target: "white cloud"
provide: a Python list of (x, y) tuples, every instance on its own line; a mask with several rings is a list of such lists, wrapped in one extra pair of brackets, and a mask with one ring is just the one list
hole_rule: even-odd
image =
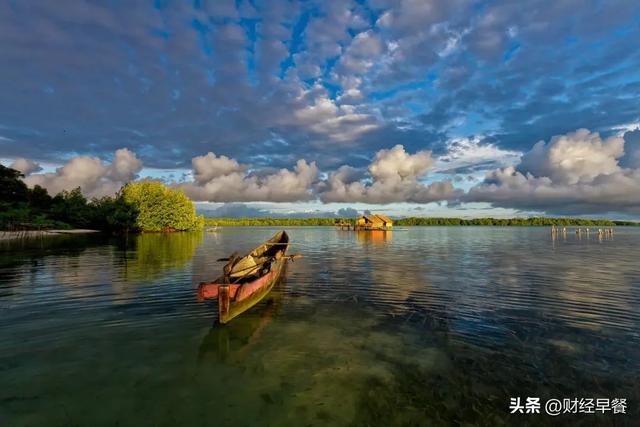
[(85, 156), (75, 157), (52, 173), (36, 174), (31, 174), (24, 179), (25, 183), (31, 187), (38, 185), (46, 189), (50, 194), (54, 195), (64, 190), (71, 190), (79, 186), (86, 197), (101, 197), (115, 194), (125, 183), (136, 178), (137, 174), (142, 168), (142, 163), (133, 152), (124, 148), (116, 151), (112, 163), (105, 163), (98, 158)]
[(37, 163), (27, 159), (23, 158), (17, 158), (10, 166), (10, 168), (17, 170), (27, 176), (35, 172), (42, 170), (42, 167)]
[(453, 199), (461, 195), (461, 191), (454, 188), (450, 181), (435, 182), (427, 185), (419, 181), (433, 165), (434, 161), (429, 151), (421, 151), (414, 154), (407, 153), (402, 145), (396, 145), (392, 149), (379, 151), (367, 169), (372, 180), (368, 183), (360, 179), (353, 168), (344, 166), (329, 174), (328, 179), (319, 187), (320, 199), (324, 202), (358, 202), (375, 204), (380, 203), (404, 202), (425, 203), (436, 201)]
[[(476, 139), (458, 139), (448, 142), (448, 152), (436, 161), (430, 151), (407, 152), (402, 145), (377, 151), (366, 170), (344, 165), (319, 179), (319, 171), (315, 163), (300, 158), (293, 169), (256, 170), (231, 158), (210, 153), (192, 158), (192, 182), (175, 183), (196, 201), (217, 202), (271, 202), (275, 203), (309, 201), (376, 204), (403, 203), (425, 203), (447, 200), (490, 203), (494, 206), (521, 210), (573, 214), (618, 212), (623, 213), (640, 213), (640, 130), (628, 131), (622, 136), (603, 138), (597, 133), (580, 130), (551, 138), (548, 143), (540, 142), (522, 156), (519, 164), (511, 165), (517, 153), (500, 149), (492, 145), (482, 144)], [(23, 180), (30, 186), (40, 185), (53, 194), (78, 187), (89, 197), (112, 195), (126, 182), (136, 179), (143, 163), (129, 149), (116, 150), (110, 164), (94, 157), (80, 156), (72, 159), (52, 173), (32, 173)], [(461, 170), (486, 170), (488, 164), (507, 164), (487, 174), (481, 183), (472, 187), (466, 195), (449, 180), (432, 182), (438, 174), (462, 174)], [(26, 159), (17, 159), (12, 166), (24, 171), (36, 171), (39, 165)], [(318, 105), (317, 115), (331, 118), (335, 111), (331, 105)]]
[(496, 206), (541, 210), (554, 213), (572, 213), (623, 212), (640, 213), (640, 169), (626, 168), (620, 164), (624, 154), (624, 139), (614, 136), (603, 140), (598, 133), (592, 133), (583, 128), (574, 132), (553, 137), (549, 143), (540, 142), (524, 155), (519, 165), (495, 170), (487, 175), (484, 182), (472, 188), (464, 198), (465, 201), (479, 201), (490, 202)]
[(355, 36), (347, 49), (340, 59), (340, 65), (350, 72), (364, 73), (372, 67), (376, 60), (384, 51), (384, 45), (377, 35), (373, 31), (369, 30), (360, 33)]
[[(294, 124), (304, 126), (316, 133), (323, 135), (336, 142), (350, 142), (367, 132), (380, 127), (373, 116), (362, 112), (352, 105), (337, 105), (333, 100), (329, 99), (325, 89), (317, 86), (309, 90), (302, 92), (299, 98), (301, 107), (293, 112)], [(357, 94), (353, 90), (352, 95)]]
[(608, 175), (619, 171), (618, 160), (624, 153), (624, 141), (622, 137), (613, 136), (603, 140), (597, 132), (592, 133), (586, 129), (580, 129), (563, 135), (554, 136), (547, 145), (544, 141), (537, 142), (531, 150), (523, 156), (518, 169), (524, 173), (530, 173), (535, 176), (543, 176), (551, 178), (556, 183), (574, 184), (583, 182), (587, 183), (592, 181), (596, 177), (602, 175)]
[(246, 166), (242, 166), (235, 160), (222, 155), (218, 157), (214, 153), (210, 152), (206, 155), (202, 156), (198, 156), (192, 159), (193, 176), (197, 184), (205, 184), (216, 178), (235, 173), (242, 173), (248, 169)]
[(390, 2), (384, 6), (392, 6), (392, 9), (387, 10), (378, 20), (378, 25), (384, 28), (393, 29), (398, 31), (411, 32), (419, 31), (432, 24), (438, 22), (443, 19), (448, 9), (460, 6), (458, 1), (444, 0), (431, 1), (417, 0), (402, 0)]
[(309, 124), (321, 123), (327, 120), (334, 118), (338, 113), (339, 109), (331, 100), (325, 97), (320, 97), (315, 100), (314, 104), (308, 105), (299, 110), (295, 111), (295, 117), (299, 119), (302, 123)]
[(429, 151), (420, 151), (412, 155), (407, 153), (402, 145), (395, 145), (392, 149), (386, 150), (384, 149), (377, 152), (374, 160), (369, 167), (369, 171), (374, 178), (378, 180), (393, 179), (414, 179), (424, 175), (430, 169), (434, 162)]
[(472, 138), (456, 138), (452, 139), (447, 142), (447, 153), (439, 157), (434, 167), (434, 172), (453, 173), (466, 173), (467, 171), (486, 170), (490, 168), (486, 166), (490, 164), (492, 169), (498, 166), (509, 166), (517, 163), (520, 158), (522, 153), (514, 151), (502, 149), (493, 144), (481, 144), (479, 136)]
[(446, 34), (446, 38), (444, 40), (442, 48), (437, 52), (438, 56), (442, 57), (446, 57), (452, 54), (457, 51), (460, 47), (462, 38), (471, 30), (466, 28), (459, 32), (448, 29), (447, 25), (435, 25), (431, 28), (433, 33), (442, 32)]
[(358, 101), (362, 99), (363, 95), (359, 89), (355, 88), (349, 88), (344, 91), (338, 98), (339, 103), (340, 102), (349, 102)]
[(136, 178), (137, 175), (143, 167), (142, 161), (138, 159), (135, 153), (125, 148), (115, 151), (113, 160), (108, 169), (108, 173), (107, 178), (114, 182), (127, 182)]
[(205, 156), (199, 156), (192, 159), (193, 170), (195, 179), (193, 183), (180, 184), (187, 195), (197, 201), (222, 202), (261, 201), (281, 202), (305, 200), (313, 200), (312, 185), (319, 174), (315, 162), (309, 163), (302, 159), (297, 161), (293, 171), (282, 169), (274, 173), (261, 175), (248, 173), (248, 166), (240, 164), (236, 161), (223, 156), (217, 157), (214, 153), (209, 153)]

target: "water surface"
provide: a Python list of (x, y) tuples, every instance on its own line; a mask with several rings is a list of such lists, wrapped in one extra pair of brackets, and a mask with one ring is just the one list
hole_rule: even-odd
[[(286, 277), (266, 300), (226, 326), (215, 325), (216, 303), (197, 303), (194, 292), (199, 282), (217, 277), (222, 265), (215, 260), (237, 250), (246, 252), (278, 231), (275, 227), (224, 228), (215, 233), (130, 236), (127, 240), (96, 236), (63, 236), (25, 242), (0, 242), (0, 425), (17, 426), (283, 426), (612, 425), (635, 425), (640, 403), (640, 229), (619, 227), (613, 239), (569, 234), (553, 240), (547, 228), (449, 227), (415, 227), (390, 233), (348, 232), (330, 228), (290, 227), (291, 251), (305, 256), (289, 265)], [(554, 418), (538, 415), (508, 415), (510, 396), (553, 398), (596, 397), (627, 398), (629, 415), (565, 415)]]

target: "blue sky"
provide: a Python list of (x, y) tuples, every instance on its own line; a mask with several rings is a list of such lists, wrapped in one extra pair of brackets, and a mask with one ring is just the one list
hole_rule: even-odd
[[(26, 181), (54, 191), (80, 185), (88, 196), (107, 194), (127, 179), (153, 177), (181, 187), (209, 213), (332, 214), (344, 208), (383, 210), (398, 215), (508, 216), (536, 214), (635, 217), (640, 213), (640, 159), (636, 148), (640, 142), (640, 10), (635, 1), (463, 1), (459, 0), (345, 1), (85, 1), (27, 2), (0, 0), (0, 159), (6, 164), (28, 165)], [(545, 146), (531, 151), (540, 140)]]

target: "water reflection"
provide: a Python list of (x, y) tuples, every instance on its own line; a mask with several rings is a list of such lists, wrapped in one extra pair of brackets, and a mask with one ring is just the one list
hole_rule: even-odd
[(359, 242), (366, 245), (372, 244), (377, 245), (382, 245), (391, 240), (393, 236), (393, 231), (377, 230), (355, 230), (356, 237)]
[[(47, 303), (48, 310), (57, 310), (73, 301), (81, 299), (97, 304), (129, 305), (145, 292), (140, 285), (152, 284), (157, 280), (166, 288), (166, 280), (173, 274), (182, 275), (203, 242), (203, 233), (177, 233), (172, 235), (154, 234), (133, 235), (115, 238), (99, 235), (56, 236), (40, 239), (31, 239), (22, 241), (4, 242), (0, 251), (0, 307), (28, 307), (34, 304), (33, 310), (43, 312), (40, 304)], [(190, 286), (192, 281), (179, 281), (175, 285), (186, 284)]]
[(181, 268), (193, 258), (198, 247), (202, 245), (204, 238), (204, 234), (200, 232), (192, 233), (175, 233), (171, 234), (157, 233), (144, 234), (133, 236), (130, 251), (124, 255), (123, 264), (121, 273), (126, 281), (147, 281), (158, 277), (166, 272), (167, 270)]
[[(54, 248), (17, 248), (0, 254), (0, 301), (11, 301), (11, 308), (0, 306), (0, 401), (8, 425), (82, 425), (153, 424), (208, 425), (212, 415), (224, 426), (261, 425), (401, 425), (520, 425), (523, 421), (506, 413), (509, 396), (572, 397), (623, 397), (637, 403), (640, 366), (640, 266), (637, 262), (640, 229), (619, 230), (614, 240), (570, 236), (551, 242), (546, 229), (521, 228), (427, 227), (378, 235), (338, 232), (328, 228), (293, 228), (287, 231), (303, 258), (289, 265), (287, 285), (277, 285), (266, 299), (224, 327), (214, 326), (216, 304), (197, 304), (194, 295), (197, 282), (218, 277), (222, 265), (214, 261), (236, 250), (243, 253), (274, 234), (274, 228), (225, 228), (203, 237), (183, 235), (149, 235), (124, 241), (105, 240), (98, 244), (69, 241)], [(583, 420), (590, 425), (631, 425), (638, 418), (596, 414)], [(549, 419), (540, 417), (531, 422), (545, 425)]]
[[(37, 295), (44, 290), (43, 287), (55, 277), (67, 275), (71, 277), (76, 274), (81, 278), (90, 268), (82, 262), (87, 252), (96, 251), (106, 256), (105, 261), (109, 261), (109, 241), (108, 237), (97, 234), (90, 235), (59, 235), (36, 238), (0, 241), (0, 301), (5, 298), (6, 304), (12, 306), (31, 294)], [(102, 272), (111, 270), (110, 262), (104, 262), (106, 267), (92, 272), (94, 276)], [(83, 294), (86, 290), (77, 290), (78, 294)]]
[(232, 363), (238, 363), (245, 359), (253, 346), (257, 345), (264, 331), (278, 314), (281, 309), (286, 283), (286, 268), (280, 278), (266, 298), (241, 316), (226, 324), (215, 323), (203, 340), (199, 348), (198, 355), (198, 363), (205, 363), (212, 358), (217, 361)]

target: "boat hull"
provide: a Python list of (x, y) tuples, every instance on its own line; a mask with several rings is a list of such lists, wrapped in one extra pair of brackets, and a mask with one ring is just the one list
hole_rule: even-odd
[(244, 284), (236, 291), (234, 298), (230, 298), (226, 302), (224, 292), (218, 293), (218, 300), (219, 322), (224, 324), (253, 307), (268, 295), (281, 276), (286, 264), (287, 259), (275, 261), (269, 273), (252, 282)]
[(219, 319), (220, 323), (226, 323), (249, 309), (259, 302), (270, 292), (274, 285), (280, 278), (286, 266), (287, 261), (286, 257), (273, 262), (270, 272), (262, 276), (251, 282), (241, 284), (203, 283), (198, 286), (198, 300), (202, 301), (208, 299), (217, 299), (218, 303)]
[(286, 256), (289, 238), (285, 231), (281, 231), (272, 238), (259, 246), (246, 256), (239, 258), (234, 254), (228, 258), (220, 259), (228, 261), (227, 265), (223, 268), (223, 276), (212, 282), (200, 284), (198, 288), (198, 300), (213, 299), (218, 299), (219, 322), (224, 324), (251, 308), (266, 296), (280, 278), (289, 258), (296, 258)]

